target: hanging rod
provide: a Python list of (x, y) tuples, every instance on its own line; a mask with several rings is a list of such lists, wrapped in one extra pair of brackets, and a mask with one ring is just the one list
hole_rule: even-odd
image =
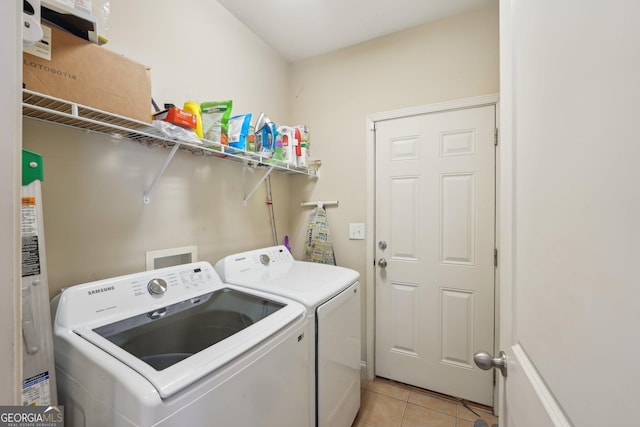
[(322, 208), (326, 206), (337, 206), (339, 205), (339, 201), (315, 201), (313, 202), (301, 202), (300, 205), (302, 207), (316, 206), (317, 207)]

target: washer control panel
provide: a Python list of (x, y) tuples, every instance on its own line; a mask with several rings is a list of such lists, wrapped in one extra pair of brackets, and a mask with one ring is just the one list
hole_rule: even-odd
[[(139, 273), (73, 286), (64, 290), (58, 297), (60, 302), (58, 308), (66, 311), (58, 321), (69, 322), (75, 325), (91, 321), (101, 317), (110, 317), (142, 310), (146, 311), (198, 296), (221, 288), (225, 286), (211, 265), (205, 261), (177, 266)], [(73, 310), (67, 310), (66, 307), (73, 307)]]

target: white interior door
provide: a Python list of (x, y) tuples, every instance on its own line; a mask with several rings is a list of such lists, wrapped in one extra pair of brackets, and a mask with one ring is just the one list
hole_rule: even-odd
[(495, 158), (495, 106), (486, 106), (418, 115), (377, 122), (375, 142), (376, 148), (376, 273), (375, 374), (380, 376), (488, 405), (493, 403), (492, 373), (481, 370), (474, 366), (473, 355), (477, 349), (493, 349), (494, 338)]
[(501, 41), (500, 248), (501, 348), (508, 353), (508, 375), (501, 387), (500, 426), (617, 426), (638, 425), (637, 404), (640, 393), (640, 327), (640, 276), (638, 272), (640, 200), (640, 145), (638, 138), (640, 55), (640, 3), (624, 1), (597, 2), (538, 0), (500, 0)]

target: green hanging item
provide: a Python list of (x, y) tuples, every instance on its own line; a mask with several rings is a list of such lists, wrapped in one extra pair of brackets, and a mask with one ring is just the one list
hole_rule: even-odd
[(25, 186), (36, 180), (43, 181), (44, 179), (43, 159), (42, 155), (23, 149), (22, 152), (22, 186)]

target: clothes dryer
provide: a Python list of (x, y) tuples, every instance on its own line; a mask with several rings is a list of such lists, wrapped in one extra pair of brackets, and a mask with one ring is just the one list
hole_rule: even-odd
[(289, 299), (223, 283), (209, 263), (198, 262), (73, 286), (65, 290), (52, 300), (55, 358), (60, 403), (64, 406), (67, 426), (178, 426), (195, 425), (297, 427), (308, 425), (310, 352), (305, 333), (309, 327), (304, 306)]
[(313, 424), (322, 427), (351, 427), (360, 405), (361, 323), (359, 272), (342, 267), (299, 261), (295, 260), (285, 246), (275, 246), (228, 256), (216, 263), (215, 268), (223, 281), (292, 299), (301, 303), (306, 307), (310, 324), (309, 333), (312, 338), (309, 342), (311, 353), (315, 359), (314, 368), (310, 371)]

